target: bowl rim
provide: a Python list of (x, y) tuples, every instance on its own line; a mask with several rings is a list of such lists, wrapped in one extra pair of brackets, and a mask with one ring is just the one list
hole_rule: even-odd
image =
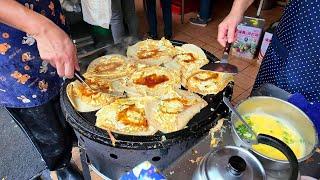
[[(314, 124), (311, 120), (301, 109), (294, 105), (284, 100), (277, 98), (269, 96), (252, 96), (254, 97), (250, 97), (236, 104), (235, 108), (238, 109), (240, 105), (247, 101), (257, 99), (271, 99), (279, 101), (282, 103), (284, 103), (294, 108), (295, 109), (304, 116), (306, 117), (306, 118), (312, 126), (314, 130), (315, 134), (314, 133), (315, 138), (315, 142), (311, 151), (307, 154), (300, 158), (297, 158), (299, 163), (304, 161), (310, 158), (315, 152), (319, 144), (318, 135), (317, 129), (316, 129)], [(280, 160), (269, 157), (258, 152), (252, 148), (250, 148), (250, 151), (260, 156), (260, 158), (262, 158), (276, 162), (283, 163), (289, 163), (289, 161), (287, 160)], [(234, 124), (235, 120), (232, 120), (232, 117), (233, 113), (231, 113), (230, 120), (231, 120), (232, 128), (232, 129), (237, 137), (242, 143), (246, 143), (246, 142), (242, 140), (242, 139), (237, 132)]]

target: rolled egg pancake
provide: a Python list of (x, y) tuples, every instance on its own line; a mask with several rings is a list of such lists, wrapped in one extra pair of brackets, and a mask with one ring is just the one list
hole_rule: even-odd
[(164, 67), (166, 67), (171, 70), (174, 71), (177, 76), (181, 76), (187, 72), (192, 71), (199, 69), (204, 65), (208, 63), (209, 63), (209, 61), (206, 56), (203, 50), (197, 46), (192, 44), (185, 44), (180, 47), (176, 46), (175, 48), (176, 50), (176, 54), (173, 58), (173, 60), (168, 62), (164, 64)]
[(124, 56), (116, 54), (111, 54), (113, 55), (108, 55), (100, 57), (96, 59), (90, 63), (85, 74), (84, 75), (86, 78), (99, 77), (99, 78), (112, 79), (120, 78), (131, 74), (136, 70), (136, 66), (131, 62)]
[(105, 106), (96, 113), (97, 120), (96, 121), (96, 126), (103, 129), (109, 130), (113, 132), (122, 134), (131, 135), (152, 135), (158, 131), (157, 129), (151, 126), (145, 114), (145, 102), (146, 98), (152, 98), (148, 97), (141, 98), (129, 98), (119, 99), (109, 105)]
[[(189, 68), (195, 69), (199, 69), (206, 64), (210, 62), (209, 61), (206, 56), (203, 50), (199, 47), (195, 45), (191, 44), (185, 44), (181, 46), (180, 49), (176, 55), (175, 55), (173, 60), (180, 64), (184, 69), (191, 69)], [(175, 47), (178, 48), (180, 47)]]
[(80, 112), (89, 112), (98, 110), (104, 106), (114, 101), (117, 98), (110, 96), (112, 95), (108, 94), (109, 89), (109, 85), (106, 81), (102, 84), (96, 84), (92, 82), (88, 81), (87, 82), (93, 89), (92, 91), (90, 88), (78, 81), (70, 82), (67, 86), (67, 95), (71, 103), (76, 110)]
[(127, 54), (128, 58), (130, 58), (139, 63), (150, 65), (160, 65), (169, 61), (172, 60), (173, 56), (175, 55), (176, 51), (174, 47), (169, 40), (163, 38), (160, 40), (156, 40), (148, 39), (137, 43), (132, 46), (129, 46), (127, 50)]
[(183, 129), (192, 118), (195, 115), (200, 112), (201, 109), (207, 106), (207, 102), (194, 93), (179, 89), (175, 89), (162, 96), (156, 100), (148, 100), (146, 103), (146, 115), (149, 120), (151, 125), (157, 128), (164, 133), (168, 133), (176, 131)]
[(181, 85), (180, 86), (181, 79), (174, 73), (168, 69), (164, 67), (156, 66), (151, 66), (139, 70), (133, 73), (129, 79), (127, 84), (126, 87), (126, 92), (127, 92), (129, 96), (147, 96), (145, 95), (155, 96), (162, 95), (168, 92), (173, 87), (177, 87), (178, 89)]
[(202, 95), (215, 94), (219, 93), (221, 91), (227, 86), (229, 82), (234, 81), (232, 75), (227, 73), (221, 73), (205, 70), (196, 70), (194, 71), (186, 74), (182, 76), (182, 85), (187, 89), (192, 92), (197, 93)]

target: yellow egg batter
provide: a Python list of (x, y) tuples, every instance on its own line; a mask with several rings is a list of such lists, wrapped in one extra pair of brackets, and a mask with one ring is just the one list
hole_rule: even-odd
[[(285, 121), (274, 116), (262, 113), (253, 113), (251, 114), (247, 114), (243, 116), (246, 122), (252, 127), (253, 131), (257, 134), (265, 134), (270, 135), (279, 139), (288, 145), (292, 150), (295, 154), (298, 159), (304, 157), (304, 151), (305, 147), (304, 142), (299, 133), (291, 126)], [(279, 160), (286, 160), (286, 157), (278, 150), (270, 146), (262, 144), (256, 144), (258, 145), (253, 145), (253, 149), (258, 152), (268, 157)], [(244, 137), (252, 136), (248, 131), (244, 125), (239, 122), (236, 126), (237, 132)]]

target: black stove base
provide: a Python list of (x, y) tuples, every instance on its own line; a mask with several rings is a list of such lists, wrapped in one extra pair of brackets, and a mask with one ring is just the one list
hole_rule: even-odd
[[(116, 148), (104, 145), (91, 140), (87, 138), (76, 132), (76, 134), (79, 140), (79, 146), (82, 158), (82, 167), (87, 166), (91, 164), (101, 173), (107, 177), (111, 179), (117, 179), (127, 172), (132, 170), (136, 166), (140, 163), (147, 161), (151, 162), (154, 165), (160, 170), (164, 170), (166, 168), (180, 157), (187, 150), (194, 146), (198, 142), (200, 141), (202, 137), (195, 138), (191, 138), (187, 141), (177, 142), (167, 148), (160, 149), (144, 150), (135, 150)], [(90, 179), (90, 173), (84, 171), (89, 171), (89, 167), (85, 167), (83, 171), (84, 176), (89, 173), (89, 177), (85, 177), (85, 179)]]

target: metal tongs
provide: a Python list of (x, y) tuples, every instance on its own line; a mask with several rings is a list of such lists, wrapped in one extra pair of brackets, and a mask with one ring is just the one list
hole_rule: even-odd
[(228, 99), (229, 98), (223, 97), (223, 101), (228, 107), (240, 120), (246, 127), (249, 131), (253, 138), (249, 139), (244, 139), (245, 141), (251, 145), (256, 144), (258, 144), (257, 135), (248, 124), (242, 117), (239, 113), (233, 106)]
[(84, 84), (88, 87), (90, 88), (90, 90), (94, 91), (92, 87), (87, 83), (86, 84), (85, 78), (81, 75), (79, 71), (75, 71), (74, 74), (75, 78), (80, 81), (80, 82)]
[(231, 43), (228, 43), (228, 41), (224, 49), (223, 55), (220, 61), (220, 63), (209, 63), (201, 68), (201, 69), (213, 71), (222, 72), (226, 73), (237, 74), (238, 72), (238, 68), (235, 66), (228, 63), (229, 54), (231, 46)]
[[(96, 90), (94, 90), (87, 82), (86, 84), (85, 77), (82, 76), (79, 71), (75, 71), (74, 74), (75, 78), (80, 81), (80, 82), (84, 84), (94, 92), (100, 92)], [(119, 97), (123, 97), (123, 98), (127, 97), (126, 93), (124, 91), (123, 93), (115, 91), (110, 91), (109, 94), (113, 96)]]

